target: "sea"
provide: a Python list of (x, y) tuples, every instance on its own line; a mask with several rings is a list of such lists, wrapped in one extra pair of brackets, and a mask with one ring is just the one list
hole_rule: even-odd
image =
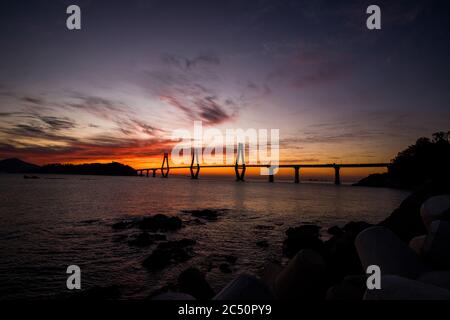
[[(290, 181), (277, 181), (273, 183), (258, 180), (237, 182), (231, 177), (203, 177), (196, 181), (183, 176), (164, 178), (55, 175), (40, 175), (38, 179), (24, 179), (23, 175), (1, 174), (0, 180), (0, 300), (21, 299), (52, 299), (71, 296), (66, 284), (68, 265), (78, 265), (81, 270), (81, 290), (101, 287), (115, 287), (120, 289), (122, 299), (143, 299), (162, 287), (176, 283), (178, 275), (188, 267), (195, 267), (203, 271), (212, 288), (217, 292), (240, 273), (260, 274), (268, 262), (275, 261), (283, 263), (282, 244), (287, 228), (309, 223), (322, 226), (322, 236), (327, 237), (327, 228), (335, 225), (342, 226), (351, 221), (378, 222), (388, 216), (408, 195), (407, 191), (379, 188), (357, 187), (323, 182), (294, 184)], [(184, 226), (178, 231), (166, 233), (168, 240), (193, 239), (197, 243), (193, 246), (194, 256), (190, 260), (156, 271), (146, 269), (141, 262), (151, 254), (157, 244), (146, 247), (133, 247), (127, 242), (140, 232), (135, 228), (116, 230), (111, 225), (121, 221), (140, 218), (158, 213), (181, 217)], [(193, 218), (187, 211), (199, 209), (222, 210), (216, 222)], [(230, 269), (224, 272), (219, 266), (226, 262)], [(267, 246), (258, 245), (262, 240)], [(229, 256), (235, 260), (230, 264)]]

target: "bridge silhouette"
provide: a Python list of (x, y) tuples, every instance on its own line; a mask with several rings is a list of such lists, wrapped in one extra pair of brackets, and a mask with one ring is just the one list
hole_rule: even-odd
[[(236, 181), (244, 181), (245, 177), (246, 168), (266, 168), (269, 170), (268, 179), (269, 182), (274, 182), (274, 176), (273, 172), (274, 168), (290, 168), (294, 170), (294, 183), (300, 183), (300, 169), (305, 168), (332, 168), (335, 172), (335, 178), (334, 182), (337, 186), (341, 184), (340, 171), (341, 168), (386, 168), (391, 164), (387, 163), (361, 163), (339, 164), (334, 163), (330, 164), (280, 164), (276, 165), (264, 164), (246, 164), (243, 155), (243, 150), (238, 151), (238, 156), (235, 164), (227, 165), (200, 165), (198, 162), (198, 155), (197, 157), (197, 161), (194, 165), (196, 153), (192, 153), (192, 160), (190, 166), (178, 166), (170, 167), (169, 164), (168, 153), (164, 153), (164, 157), (161, 167), (157, 167), (141, 169), (137, 169), (136, 171), (139, 176), (144, 176), (149, 177), (152, 171), (152, 177), (156, 177), (157, 171), (160, 171), (163, 178), (168, 178), (169, 170), (189, 169), (191, 179), (198, 179), (199, 175), (200, 169), (223, 168), (234, 168), (235, 171)], [(239, 155), (242, 154), (242, 163), (239, 163)]]

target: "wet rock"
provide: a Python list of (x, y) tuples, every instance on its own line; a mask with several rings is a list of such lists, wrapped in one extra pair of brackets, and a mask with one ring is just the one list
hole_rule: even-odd
[(187, 210), (182, 212), (190, 213), (193, 217), (206, 219), (207, 220), (217, 220), (219, 212), (218, 210), (206, 209), (203, 209), (199, 210)]
[(450, 194), (450, 185), (447, 181), (443, 183), (439, 182), (430, 182), (415, 191), (404, 200), (397, 209), (394, 210), (389, 217), (382, 221), (379, 225), (387, 227), (403, 240), (409, 242), (412, 238), (427, 233), (420, 214), (420, 208), (427, 199), (433, 196), (444, 194)]
[(188, 268), (181, 273), (178, 278), (178, 287), (180, 292), (186, 293), (194, 297), (199, 300), (205, 300), (213, 298), (215, 293), (206, 280), (204, 275), (201, 271), (196, 268)]
[(258, 247), (265, 248), (269, 247), (269, 244), (267, 240), (259, 240), (261, 241), (257, 241), (256, 244)]
[(183, 240), (170, 241), (159, 243), (155, 250), (143, 261), (143, 266), (151, 270), (160, 270), (172, 264), (184, 262), (192, 258), (194, 254), (192, 247), (195, 243), (195, 240), (187, 239), (181, 239)]
[(302, 225), (298, 227), (290, 228), (286, 231), (287, 238), (283, 241), (283, 254), (290, 258), (291, 258), (298, 252), (303, 249), (310, 249), (315, 250), (319, 252), (323, 252), (323, 242), (320, 238), (319, 232), (322, 227), (315, 225), (309, 224), (307, 225)]
[(116, 223), (112, 225), (112, 228), (116, 230), (121, 230), (129, 228), (133, 226), (134, 225), (134, 221), (128, 220), (124, 221), (121, 221)]
[(164, 234), (156, 233), (152, 233), (154, 234), (149, 234), (150, 238), (155, 241), (165, 241), (167, 240), (167, 236)]
[(154, 243), (154, 239), (146, 232), (142, 232), (144, 233), (141, 233), (134, 239), (128, 242), (129, 245), (132, 246), (143, 247), (148, 246)]
[(219, 270), (224, 273), (232, 273), (232, 271), (229, 265), (230, 264), (224, 263), (223, 263), (219, 265)]
[(172, 217), (161, 214), (156, 214), (156, 215), (143, 218), (138, 224), (139, 228), (143, 230), (153, 231), (154, 232), (159, 231), (163, 232), (170, 231), (174, 231), (180, 229), (182, 226), (182, 222), (180, 218), (173, 216)]
[(114, 241), (112, 242), (121, 242), (127, 239), (128, 237), (127, 235), (123, 234), (117, 234), (119, 235), (114, 235), (112, 240)]
[(334, 226), (330, 227), (327, 231), (327, 233), (334, 236), (340, 235), (344, 232), (343, 231), (340, 227), (336, 226)]
[(225, 255), (227, 254), (221, 256), (226, 260), (224, 261), (226, 261), (231, 264), (235, 264), (238, 258), (232, 255)]
[(364, 273), (354, 244), (356, 236), (365, 229), (372, 225), (363, 221), (359, 221), (357, 222), (349, 222), (341, 229), (341, 233), (335, 235), (324, 243), (325, 250), (323, 251), (328, 263), (329, 276), (332, 281), (337, 281), (348, 275), (359, 274)]
[(268, 225), (257, 225), (256, 224), (255, 229), (262, 230), (273, 230), (274, 228), (274, 226)]
[(374, 226), (364, 221), (358, 221), (356, 222), (352, 221), (348, 223), (343, 227), (344, 232), (353, 236), (354, 235), (355, 237), (362, 231), (369, 227)]
[(362, 300), (365, 292), (367, 288), (366, 280), (368, 276), (361, 274), (363, 275), (354, 275), (345, 277), (344, 279), (337, 284), (331, 287), (327, 292), (326, 296), (326, 300)]

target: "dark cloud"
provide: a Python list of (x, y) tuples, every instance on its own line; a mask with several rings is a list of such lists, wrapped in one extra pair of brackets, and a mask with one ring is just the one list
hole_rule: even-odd
[(203, 67), (207, 68), (208, 67), (218, 66), (221, 62), (219, 57), (214, 54), (203, 54), (196, 56), (192, 58), (187, 58), (179, 56), (172, 54), (167, 53), (162, 56), (163, 63), (170, 67), (174, 67), (186, 70)]

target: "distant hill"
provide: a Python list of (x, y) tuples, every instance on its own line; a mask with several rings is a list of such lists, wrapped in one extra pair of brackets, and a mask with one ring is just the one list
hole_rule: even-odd
[(91, 175), (100, 175), (123, 176), (133, 176), (137, 175), (136, 171), (132, 167), (115, 162), (104, 164), (99, 163), (85, 164), (76, 165), (70, 164), (53, 164), (45, 165), (40, 168), (40, 173), (59, 174)]
[(11, 173), (34, 173), (38, 172), (41, 168), (37, 165), (33, 165), (35, 164), (28, 163), (16, 158), (9, 158), (11, 159), (0, 160), (0, 172)]
[(136, 171), (132, 167), (115, 162), (103, 164), (99, 163), (83, 164), (76, 165), (72, 164), (52, 164), (41, 166), (28, 163), (16, 158), (12, 158), (10, 159), (0, 160), (0, 172), (11, 173), (59, 174), (91, 175), (100, 175), (123, 176), (133, 176), (137, 175)]

